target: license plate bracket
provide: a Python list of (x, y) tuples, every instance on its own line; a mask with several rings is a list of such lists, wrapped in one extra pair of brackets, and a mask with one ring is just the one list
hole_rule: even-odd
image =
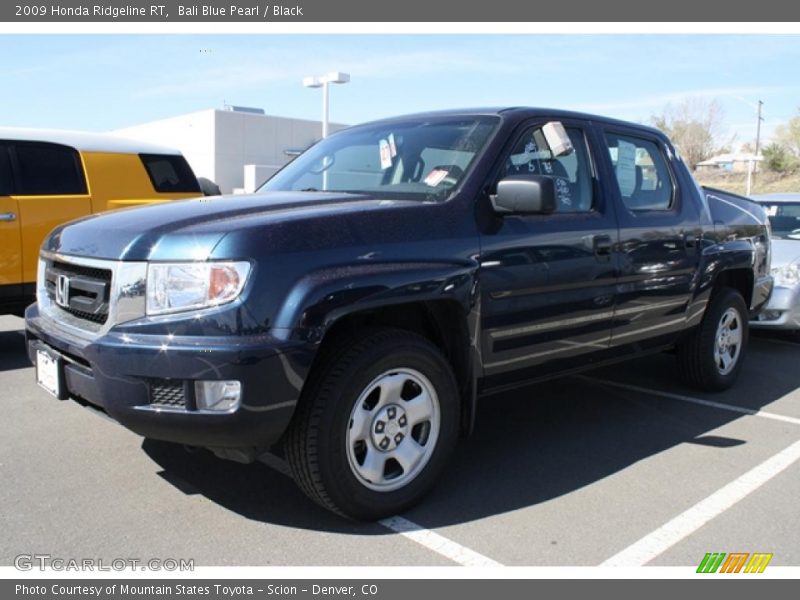
[(67, 398), (64, 379), (63, 361), (58, 355), (48, 351), (40, 347), (36, 349), (36, 378), (37, 384), (57, 399), (62, 400)]

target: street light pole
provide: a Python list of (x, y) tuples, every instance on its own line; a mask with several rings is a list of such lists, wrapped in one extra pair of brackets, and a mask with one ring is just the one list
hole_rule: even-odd
[[(343, 84), (350, 82), (350, 74), (338, 72), (330, 72), (321, 76), (311, 76), (303, 78), (303, 86), (311, 88), (322, 88), (323, 102), (322, 127), (322, 139), (327, 138), (329, 131), (329, 87), (330, 83)], [(322, 171), (322, 191), (328, 190), (328, 174), (327, 169)]]
[(323, 100), (323, 108), (322, 131), (322, 139), (327, 138), (329, 131), (329, 81), (324, 81), (322, 86)]
[(330, 72), (321, 76), (311, 76), (303, 78), (303, 86), (311, 88), (322, 88), (323, 98), (322, 138), (323, 140), (328, 136), (329, 130), (329, 86), (331, 83), (338, 84), (345, 84), (350, 82), (350, 76), (348, 73), (338, 72)]

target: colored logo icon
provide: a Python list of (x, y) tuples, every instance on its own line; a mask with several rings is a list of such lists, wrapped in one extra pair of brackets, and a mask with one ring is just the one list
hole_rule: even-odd
[(763, 573), (773, 557), (773, 553), (706, 553), (695, 572), (699, 573)]

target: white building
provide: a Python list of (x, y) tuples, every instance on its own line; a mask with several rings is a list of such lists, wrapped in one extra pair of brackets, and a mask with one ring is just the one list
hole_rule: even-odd
[[(321, 138), (321, 122), (266, 115), (261, 109), (227, 106), (223, 109), (210, 109), (119, 129), (114, 132), (126, 137), (176, 148), (183, 153), (198, 177), (205, 177), (215, 182), (224, 194), (237, 191), (251, 192), (300, 152)], [(336, 131), (346, 125), (330, 123), (330, 132)]]

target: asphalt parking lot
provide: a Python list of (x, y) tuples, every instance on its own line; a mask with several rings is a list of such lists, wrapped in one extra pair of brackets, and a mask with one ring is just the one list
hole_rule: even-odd
[(57, 402), (38, 387), (24, 351), (23, 320), (0, 316), (0, 396), (5, 410), (0, 425), (0, 565), (11, 565), (18, 554), (44, 553), (62, 557), (194, 558), (196, 565), (526, 565), (628, 565), (695, 566), (707, 552), (772, 552), (772, 565), (800, 565), (800, 511), (796, 500), (800, 497), (800, 345), (773, 335), (753, 334), (745, 368), (733, 391), (705, 396), (676, 383), (672, 356), (662, 354), (482, 400), (476, 433), (462, 443), (435, 491), (418, 508), (381, 524), (358, 524), (336, 518), (306, 499), (289, 478), (279, 458), (267, 464), (241, 465), (169, 444), (142, 439), (73, 402)]

